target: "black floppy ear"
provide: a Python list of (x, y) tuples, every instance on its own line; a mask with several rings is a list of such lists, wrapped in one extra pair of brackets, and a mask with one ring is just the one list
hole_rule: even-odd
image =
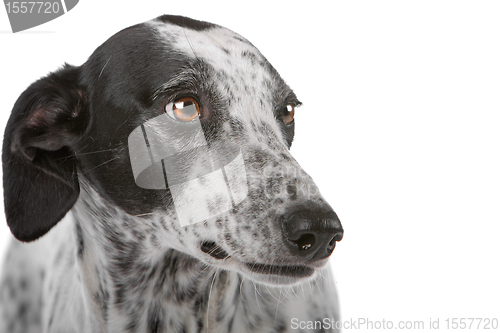
[(77, 174), (77, 162), (73, 148), (88, 124), (87, 93), (79, 83), (80, 68), (67, 66), (33, 83), (16, 101), (5, 131), (2, 151), (4, 197), (5, 211), (8, 225), (16, 238), (22, 241), (33, 241), (48, 232), (73, 206), (79, 195), (79, 186)]

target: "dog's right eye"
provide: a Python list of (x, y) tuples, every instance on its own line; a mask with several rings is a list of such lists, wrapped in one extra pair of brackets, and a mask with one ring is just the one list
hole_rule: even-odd
[(286, 124), (290, 124), (293, 122), (294, 118), (295, 111), (295, 107), (293, 104), (289, 104), (284, 108), (282, 110), (282, 115), (281, 113), (282, 119), (285, 123)]
[(166, 105), (165, 110), (168, 115), (172, 118), (176, 120), (184, 122), (188, 122), (194, 120), (199, 114), (200, 110), (198, 102), (193, 97), (185, 96), (187, 97), (182, 97)]

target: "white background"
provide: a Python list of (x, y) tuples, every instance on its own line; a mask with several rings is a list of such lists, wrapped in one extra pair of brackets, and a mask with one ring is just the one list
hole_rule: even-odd
[[(0, 9), (0, 117), (2, 132), (15, 100), (30, 83), (67, 62), (78, 66), (106, 39), (121, 29), (165, 13), (178, 14), (216, 23), (238, 32), (256, 45), (292, 87), (304, 104), (297, 113), (296, 138), (291, 151), (306, 171), (310, 173), (343, 222), (346, 234), (332, 256), (344, 320), (364, 318), (374, 321), (424, 321), (427, 328), (429, 319), (440, 319), (440, 331), (444, 331), (446, 317), (500, 317), (500, 212), (500, 130), (500, 3), (496, 1), (376, 1), (294, 2), (140, 1), (135, 2), (82, 0), (73, 10), (58, 19), (22, 33), (11, 34), (6, 12)], [(3, 217), (0, 229), (0, 256), (4, 254), (9, 232)]]

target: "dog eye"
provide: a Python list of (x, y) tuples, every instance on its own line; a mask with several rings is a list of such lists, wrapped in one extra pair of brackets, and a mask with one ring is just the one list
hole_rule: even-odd
[(294, 119), (295, 107), (293, 104), (288, 104), (282, 111), (282, 118), (285, 123), (288, 124), (292, 123), (293, 119)]
[(179, 121), (186, 122), (192, 121), (194, 119), (199, 115), (199, 105), (197, 101), (192, 97), (186, 96), (188, 97), (182, 97), (178, 99), (173, 102), (166, 105), (165, 110), (168, 115), (172, 118)]

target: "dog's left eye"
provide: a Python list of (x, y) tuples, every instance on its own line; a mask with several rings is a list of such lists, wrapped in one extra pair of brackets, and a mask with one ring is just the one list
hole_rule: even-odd
[(291, 124), (294, 119), (295, 107), (293, 104), (289, 104), (284, 108), (282, 110), (282, 114), (281, 114), (283, 121), (287, 124)]
[(194, 119), (199, 115), (199, 105), (197, 101), (193, 97), (185, 96), (187, 97), (182, 97), (178, 99), (173, 102), (166, 105), (165, 110), (168, 115), (172, 118), (179, 121), (186, 122), (192, 121)]

